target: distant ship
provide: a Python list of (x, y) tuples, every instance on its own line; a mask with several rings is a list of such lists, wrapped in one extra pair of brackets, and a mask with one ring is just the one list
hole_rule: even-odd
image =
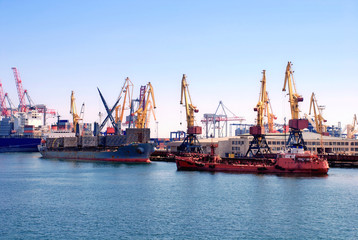
[(35, 109), (25, 112), (17, 112), (10, 117), (0, 117), (0, 152), (33, 152), (38, 151), (37, 147), (40, 143), (43, 132), (49, 130), (43, 126), (42, 121), (43, 115)]
[(39, 150), (43, 157), (44, 158), (52, 158), (76, 160), (95, 161), (123, 162), (128, 163), (149, 163), (150, 161), (149, 157), (154, 150), (154, 145), (148, 142), (150, 138), (150, 129), (137, 129), (133, 128), (131, 129), (127, 129), (125, 135), (92, 136), (65, 137), (53, 138), (46, 138), (42, 140), (41, 145), (39, 145)]
[[(22, 81), (16, 68), (12, 67), (18, 92), (19, 100), (19, 106), (15, 108), (7, 93), (4, 93), (1, 81), (0, 84), (0, 152), (33, 152), (38, 151), (37, 147), (40, 143), (43, 134), (49, 132), (49, 128), (46, 124), (46, 114), (54, 116), (56, 115), (56, 111), (51, 109), (47, 109), (46, 105), (40, 104), (35, 105), (29, 96), (28, 91), (23, 89)], [(28, 99), (28, 104), (24, 101)], [(8, 103), (9, 107), (5, 104)]]
[(20, 137), (1, 137), (0, 140), (0, 152), (36, 152), (38, 151), (37, 146), (40, 144), (41, 138), (32, 138), (22, 137), (18, 136)]

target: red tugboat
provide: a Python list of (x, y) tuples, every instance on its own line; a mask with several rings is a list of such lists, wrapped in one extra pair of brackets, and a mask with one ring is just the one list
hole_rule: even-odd
[(186, 156), (176, 156), (177, 170), (190, 170), (218, 172), (256, 173), (288, 174), (303, 174), (322, 175), (327, 174), (329, 168), (327, 160), (324, 159), (301, 149), (291, 149), (291, 151), (280, 153), (276, 155), (262, 158), (257, 157), (247, 157), (232, 159), (222, 159), (216, 155), (208, 154), (194, 154), (190, 155), (190, 153)]
[(246, 157), (231, 159), (222, 159), (214, 154), (214, 145), (211, 149), (211, 154), (189, 153), (185, 156), (176, 156), (177, 170), (219, 171), (246, 173), (262, 173), (285, 174), (303, 174), (322, 175), (327, 174), (329, 167), (327, 160), (308, 151), (303, 138), (301, 130), (308, 126), (308, 120), (304, 119), (299, 119), (299, 112), (298, 103), (304, 100), (302, 97), (293, 91), (292, 83), (293, 79), (291, 67), (291, 62), (288, 62), (286, 70), (285, 81), (283, 91), (285, 91), (286, 82), (289, 88), (289, 93), (292, 118), (289, 122), (290, 132), (288, 143), (289, 148), (285, 151), (277, 154), (272, 154), (263, 133), (263, 120), (265, 105), (268, 102), (266, 90), (266, 82), (265, 71), (263, 71), (263, 75), (260, 99), (254, 110), (257, 111), (257, 125), (250, 128), (250, 133), (254, 137), (247, 152)]

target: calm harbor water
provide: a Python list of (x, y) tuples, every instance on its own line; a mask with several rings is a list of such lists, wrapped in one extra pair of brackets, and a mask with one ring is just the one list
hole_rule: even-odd
[(358, 169), (330, 169), (328, 177), (293, 177), (270, 175), (238, 174), (195, 172), (178, 172), (174, 163), (156, 162), (149, 164), (122, 164), (79, 162), (41, 159), (39, 153), (1, 153), (0, 158), (0, 239), (7, 239), (358, 239)]

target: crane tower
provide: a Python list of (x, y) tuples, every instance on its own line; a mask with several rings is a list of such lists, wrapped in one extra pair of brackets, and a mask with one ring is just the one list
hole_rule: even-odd
[(192, 103), (191, 98), (188, 87), (188, 84), (186, 80), (186, 76), (187, 75), (183, 74), (181, 89), (181, 99), (180, 104), (182, 104), (185, 106), (187, 123), (187, 135), (182, 143), (178, 148), (179, 153), (180, 152), (184, 152), (201, 153), (203, 152), (202, 147), (199, 142), (196, 136), (197, 134), (201, 134), (203, 129), (199, 126), (194, 126), (194, 113), (197, 113), (199, 110)]
[(254, 109), (257, 113), (257, 122), (256, 126), (254, 126), (250, 127), (250, 133), (253, 137), (253, 139), (250, 144), (249, 148), (246, 154), (246, 156), (252, 155), (258, 157), (263, 156), (263, 154), (266, 154), (271, 153), (271, 150), (267, 143), (264, 133), (264, 127), (263, 118), (265, 113), (265, 109), (267, 106), (267, 101), (266, 82), (266, 78), (265, 71), (264, 69), (262, 73), (263, 75), (261, 82), (261, 87), (259, 100), (255, 108)]
[(290, 134), (288, 139), (287, 144), (290, 148), (302, 148), (307, 151), (307, 148), (303, 138), (301, 130), (308, 127), (308, 119), (300, 119), (299, 114), (299, 109), (298, 104), (303, 101), (303, 97), (297, 93), (295, 83), (294, 84), (293, 72), (291, 68), (292, 66), (291, 62), (288, 62), (286, 69), (284, 85), (282, 91), (286, 91), (286, 84), (289, 89), (289, 99), (291, 111), (291, 118), (289, 121)]

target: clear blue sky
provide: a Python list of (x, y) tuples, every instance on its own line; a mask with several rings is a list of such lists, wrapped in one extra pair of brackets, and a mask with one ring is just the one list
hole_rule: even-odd
[(302, 113), (308, 113), (310, 94), (315, 91), (319, 104), (327, 106), (324, 115), (330, 125), (340, 122), (344, 125), (351, 122), (357, 110), (358, 30), (358, 1), (347, 1), (305, 1), (112, 1), (10, 1), (0, 0), (0, 79), (15, 104), (18, 104), (16, 88), (11, 69), (14, 65), (18, 68), (25, 88), (36, 103), (42, 103), (57, 110), (63, 118), (71, 119), (69, 113), (71, 89), (75, 91), (78, 109), (84, 101), (86, 105), (85, 122), (92, 122), (98, 119), (98, 111), (105, 112), (95, 87), (100, 88), (111, 106), (114, 102), (126, 77), (130, 78), (135, 86), (135, 96), (139, 95), (139, 87), (150, 81), (154, 88), (157, 107), (156, 111), (160, 137), (168, 137), (170, 131), (184, 130), (186, 125), (183, 108), (179, 106), (181, 77), (183, 73), (187, 74), (193, 102), (200, 110), (196, 120), (201, 120), (203, 113), (214, 113), (220, 100), (234, 113), (247, 119), (246, 123), (254, 123), (255, 117), (253, 109), (258, 99), (262, 69), (267, 70), (267, 86), (274, 111), (280, 123), (290, 115), (288, 99), (282, 91), (286, 61), (292, 61), (298, 93), (304, 95), (305, 101), (301, 106)]

